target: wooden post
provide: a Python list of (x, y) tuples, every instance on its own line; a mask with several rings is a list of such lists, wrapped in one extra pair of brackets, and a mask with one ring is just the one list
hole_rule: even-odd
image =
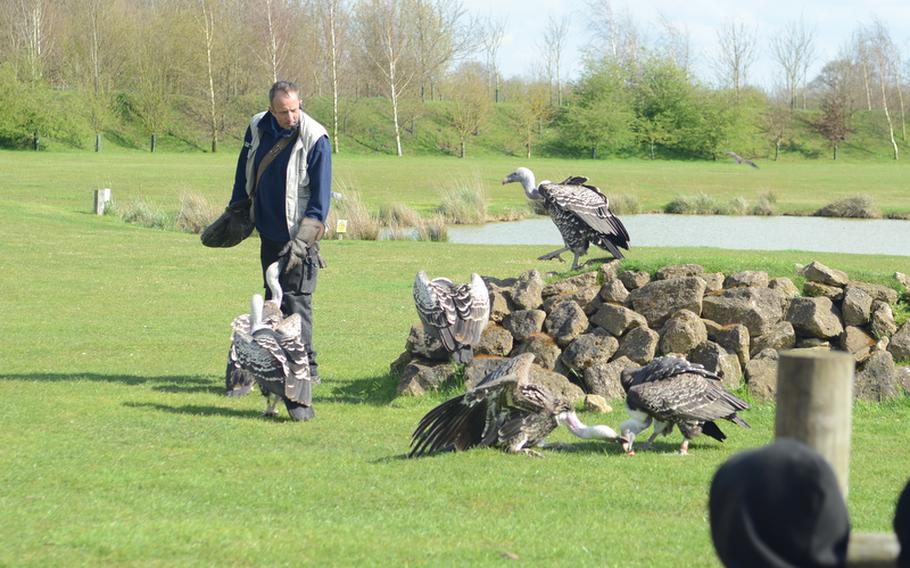
[(845, 500), (848, 493), (848, 480), (853, 389), (854, 359), (846, 353), (793, 350), (780, 353), (776, 402), (776, 419), (775, 438), (785, 437), (799, 440), (815, 450), (829, 462), (836, 475)]
[(107, 204), (111, 201), (111, 188), (102, 188), (94, 191), (94, 210), (96, 215), (104, 215)]

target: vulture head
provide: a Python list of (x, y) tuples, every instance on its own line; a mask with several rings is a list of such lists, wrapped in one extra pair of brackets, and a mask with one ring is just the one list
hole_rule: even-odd
[(535, 182), (535, 177), (533, 173), (530, 169), (524, 167), (520, 167), (511, 173), (502, 180), (502, 184), (517, 182), (521, 184), (527, 197), (536, 200), (541, 198)]

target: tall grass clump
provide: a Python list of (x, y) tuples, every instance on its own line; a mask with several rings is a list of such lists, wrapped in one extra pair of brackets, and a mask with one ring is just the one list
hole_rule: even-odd
[(458, 181), (454, 187), (444, 190), (441, 204), (437, 210), (448, 222), (456, 224), (480, 224), (487, 221), (487, 203), (486, 192), (480, 180), (475, 178), (473, 181)]
[(700, 192), (693, 196), (679, 196), (667, 204), (664, 208), (664, 212), (670, 214), (707, 215), (724, 214), (727, 210), (721, 202), (703, 192)]
[(831, 203), (815, 211), (814, 216), (829, 217), (854, 218), (881, 218), (881, 211), (876, 207), (871, 196), (863, 194), (861, 195), (853, 196), (837, 201)]
[(175, 216), (152, 203), (143, 197), (121, 203), (112, 200), (105, 213), (117, 216), (125, 223), (138, 225), (143, 227), (164, 230), (172, 230), (176, 228)]
[(629, 194), (616, 194), (614, 195), (609, 195), (608, 197), (610, 209), (614, 214), (621, 215), (630, 215), (640, 213), (640, 205), (637, 197)]
[(343, 198), (334, 200), (327, 223), (327, 238), (334, 238), (336, 225), (339, 219), (347, 220), (345, 238), (357, 240), (378, 240), (380, 236), (381, 223), (367, 208), (358, 192), (353, 190), (346, 190), (342, 192)]
[(214, 220), (217, 215), (216, 211), (212, 204), (203, 196), (197, 193), (187, 192), (181, 196), (179, 208), (176, 214), (176, 227), (182, 231), (196, 234), (200, 233)]
[(749, 203), (743, 196), (738, 196), (733, 198), (729, 201), (723, 214), (730, 215), (745, 215), (749, 210)]
[(751, 212), (752, 215), (761, 216), (772, 216), (777, 215), (777, 200), (776, 196), (773, 192), (769, 191), (760, 195), (756, 204), (752, 207)]
[(421, 216), (414, 210), (402, 203), (398, 202), (380, 207), (378, 219), (384, 225), (388, 226), (411, 227), (417, 227), (421, 224), (422, 220)]
[(446, 219), (439, 214), (428, 219), (421, 219), (421, 223), (417, 226), (418, 232), (418, 239), (423, 241), (442, 242), (448, 241), (448, 236)]

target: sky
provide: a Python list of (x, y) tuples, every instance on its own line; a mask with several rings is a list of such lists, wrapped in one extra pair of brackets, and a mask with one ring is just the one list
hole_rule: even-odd
[[(749, 83), (772, 88), (779, 75), (771, 56), (770, 40), (788, 25), (803, 20), (807, 28), (815, 34), (815, 58), (808, 77), (814, 77), (825, 62), (835, 58), (859, 26), (870, 24), (876, 17), (884, 23), (905, 59), (910, 58), (910, 0), (808, 0), (754, 0), (750, 2), (698, 0), (640, 0), (636, 2), (613, 0), (610, 4), (615, 14), (628, 13), (648, 44), (652, 44), (661, 29), (660, 22), (662, 18), (689, 35), (693, 70), (699, 78), (712, 82), (716, 79), (709, 60), (717, 50), (717, 31), (730, 22), (743, 24), (757, 35), (756, 56), (747, 76)], [(463, 7), (474, 16), (506, 22), (504, 39), (496, 61), (504, 77), (532, 76), (541, 52), (542, 37), (549, 19), (568, 18), (570, 31), (562, 64), (569, 79), (577, 78), (582, 70), (581, 49), (592, 40), (586, 17), (589, 7), (587, 0), (462, 0)]]

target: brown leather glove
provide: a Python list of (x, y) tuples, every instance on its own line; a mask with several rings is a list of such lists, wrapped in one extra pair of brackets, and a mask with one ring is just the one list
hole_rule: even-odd
[(321, 239), (325, 233), (325, 226), (322, 222), (315, 218), (305, 217), (300, 224), (297, 233), (280, 252), (278, 256), (283, 256), (287, 255), (287, 262), (283, 273), (288, 273), (300, 265), (307, 256), (309, 248)]

